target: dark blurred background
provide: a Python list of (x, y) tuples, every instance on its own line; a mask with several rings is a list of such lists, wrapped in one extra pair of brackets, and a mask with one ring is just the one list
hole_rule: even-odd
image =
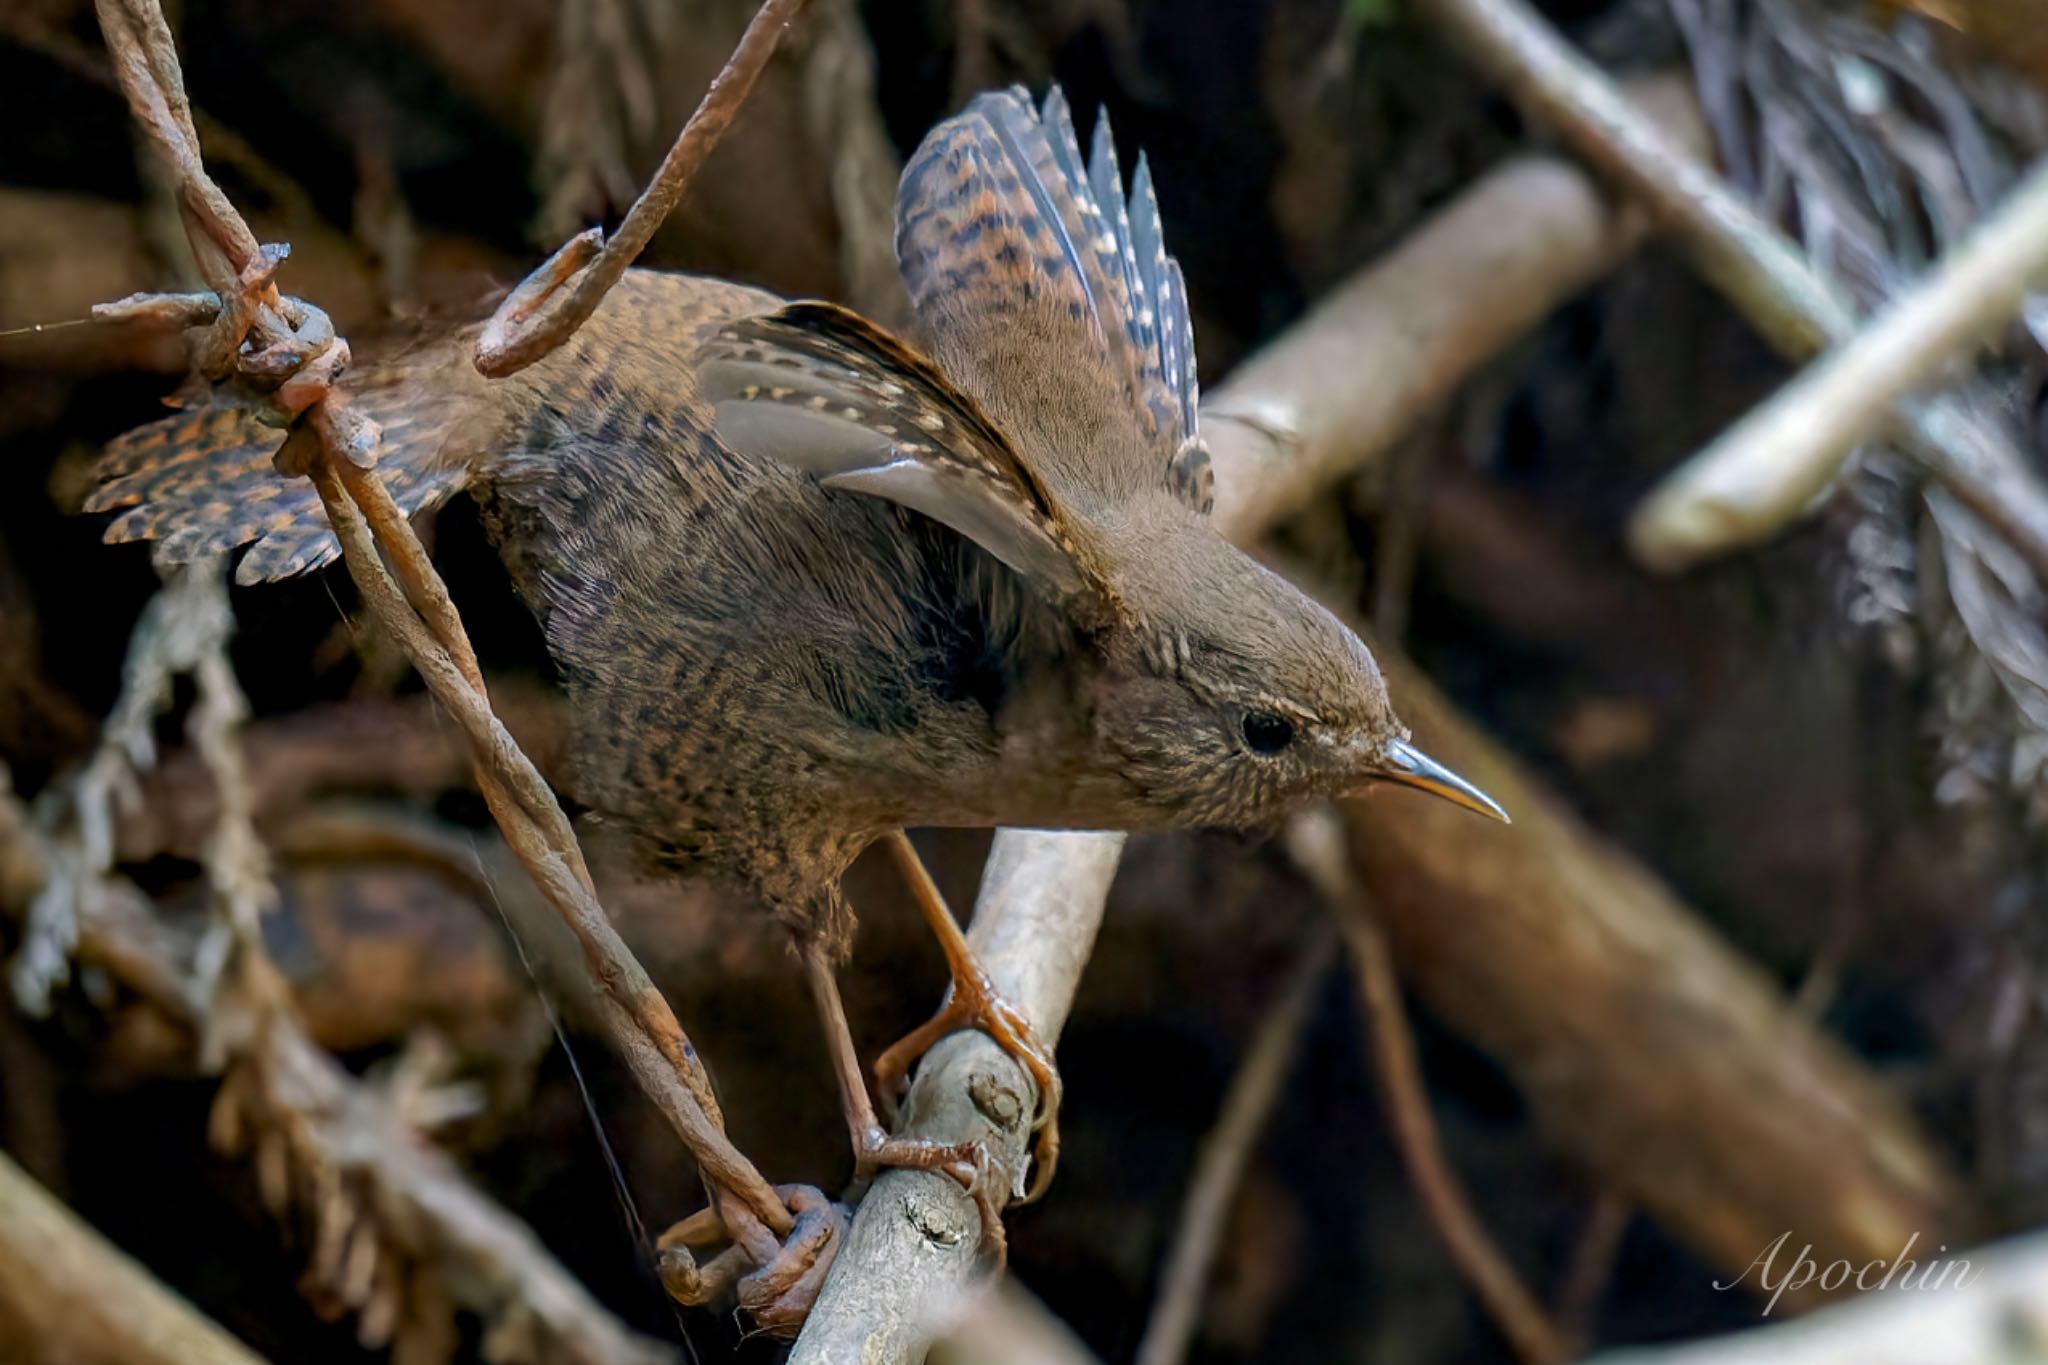
[[(1881, 465), (1773, 545), (1674, 580), (1646, 575), (1622, 547), (1622, 520), (1655, 480), (1780, 382), (1787, 370), (1675, 253), (1651, 245), (1476, 374), (1397, 454), (1282, 529), (1293, 560), (1371, 609), (1399, 573), (1400, 646), (1594, 828), (1641, 859), (1912, 1107), (1987, 1233), (2048, 1216), (2048, 1028), (2043, 1027), (2039, 738), (1957, 631), (1906, 478)], [(1108, 109), (1126, 165), (1144, 148), (1191, 291), (1208, 385), (1507, 156), (1551, 145), (1396, 4), (1346, 0), (933, 0), (815, 4), (647, 259), (900, 316), (885, 227), (899, 157), (974, 88), (1061, 81), (1077, 110)], [(562, 235), (616, 217), (726, 55), (752, 7), (734, 0), (361, 0), (189, 0), (172, 8), (212, 169), (264, 238), (294, 244), (284, 286), (327, 307), (345, 335), (480, 313)], [(285, 902), (266, 931), (315, 1034), (363, 1075), (391, 1065), (418, 1030), (433, 1029), (487, 1096), (480, 1113), (440, 1133), (472, 1174), (625, 1321), (713, 1360), (780, 1358), (730, 1314), (671, 1310), (617, 1201), (589, 1109), (600, 1116), (640, 1216), (657, 1228), (702, 1198), (670, 1135), (595, 1039), (570, 1028), (590, 1108), (488, 901), (435, 868), (324, 848), (316, 819), (334, 808), (490, 850), (496, 839), (456, 760), (399, 777), (374, 769), (448, 740), (394, 648), (369, 635), (343, 573), (233, 593), (254, 747), (291, 737), (353, 766), (265, 812)], [(1102, 1358), (1127, 1359), (1139, 1338), (1195, 1155), (1247, 1039), (1325, 911), (1279, 848), (1218, 836), (1134, 839), (1061, 1052), (1067, 1151), (1050, 1198), (1010, 1216), (1012, 1270)], [(1509, 1360), (1444, 1252), (1388, 1138), (1352, 981), (1338, 971), (1319, 989), (1282, 1097), (1236, 1198), (1192, 1360)], [(0, 1010), (0, 1146), (155, 1273), (271, 1358), (359, 1360), (354, 1319), (328, 1320), (297, 1287), (307, 1246), (254, 1196), (246, 1164), (209, 1150), (211, 1082), (113, 992), (71, 991), (45, 1020)], [(184, 364), (174, 341), (76, 328), (0, 339), (0, 756), (28, 798), (85, 752), (119, 685), (129, 630), (157, 583), (143, 547), (99, 545), (100, 519), (68, 515), (99, 443), (159, 413)], [(179, 280), (178, 224), (145, 170), (87, 7), (72, 0), (10, 0), (0, 25), (0, 329), (80, 318), (92, 302)], [(1419, 1002), (1411, 1011), (1445, 1148), (1513, 1266), (1587, 1343), (1666, 1340), (1755, 1321), (1751, 1303), (1532, 1121), (1515, 1078)], [(835, 1184), (849, 1166), (829, 1075), (794, 964), (764, 920), (700, 892), (620, 887), (617, 913), (711, 1063), (737, 1141), (773, 1179)], [(844, 992), (870, 1054), (928, 1013), (944, 973), (887, 867), (870, 858), (848, 884), (864, 921)], [(532, 712), (515, 726), (547, 761), (546, 660), (466, 505), (439, 518), (432, 541), (494, 679)], [(1659, 0), (1569, 0), (1544, 12), (1618, 73), (1677, 69), (1688, 48)], [(195, 844), (169, 816), (122, 847), (122, 869), (174, 913), (199, 897)], [(955, 905), (970, 904), (987, 836), (945, 831), (918, 837)], [(1889, 34), (1897, 16), (1845, 6), (1847, 19)], [(2024, 414), (2041, 391), (2022, 366), (2011, 391)]]

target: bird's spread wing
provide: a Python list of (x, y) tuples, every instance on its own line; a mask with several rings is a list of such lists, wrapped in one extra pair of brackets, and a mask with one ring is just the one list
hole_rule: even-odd
[[(999, 413), (1046, 400), (1044, 374), (1056, 376), (1066, 402), (1121, 406), (1129, 414), (1150, 472), (1203, 511), (1208, 501), (1207, 455), (1200, 442), (1193, 330), (1182, 272), (1166, 251), (1148, 163), (1142, 154), (1126, 200), (1107, 116), (1097, 116), (1090, 155), (1084, 162), (1064, 95), (1056, 86), (1037, 110), (1021, 88), (984, 94), (930, 133), (904, 171), (898, 195), (896, 249), (917, 316), (946, 370)], [(1123, 469), (1097, 469), (1094, 482), (1112, 494)], [(1089, 414), (1092, 426), (1122, 414)]]
[(1111, 608), (1112, 597), (1085, 544), (1077, 542), (1056, 499), (979, 406), (909, 347), (842, 307), (803, 301), (763, 315), (735, 319), (718, 329), (698, 353), (698, 396), (713, 405), (715, 433), (734, 451), (775, 458), (811, 470), (830, 488), (876, 496), (919, 511), (974, 541), (1051, 597), (1089, 616)]

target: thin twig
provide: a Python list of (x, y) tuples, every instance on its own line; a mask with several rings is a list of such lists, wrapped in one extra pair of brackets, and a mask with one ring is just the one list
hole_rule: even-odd
[(488, 377), (501, 378), (517, 372), (556, 349), (594, 312), (601, 300), (643, 250), (725, 132), (805, 0), (764, 0), (721, 73), (713, 80), (652, 179), (609, 240), (596, 227), (568, 241), (509, 294), (480, 333), (475, 356), (476, 368)]
[(1499, 1330), (1526, 1365), (1555, 1365), (1574, 1356), (1570, 1344), (1494, 1243), (1444, 1153), (1425, 1086), (1390, 947), (1350, 863), (1343, 828), (1331, 812), (1320, 811), (1298, 819), (1290, 833), (1290, 849), (1335, 916), (1355, 965), (1377, 1073), (1393, 1136), (1410, 1181), (1452, 1259)]
[(2030, 289), (2048, 279), (2048, 163), (2015, 188), (2006, 202), (1908, 293), (1900, 296), (1853, 338), (1829, 352), (1789, 385), (1673, 473), (1640, 505), (1631, 521), (1630, 538), (1639, 560), (1658, 568), (1674, 569), (1709, 554), (1763, 540), (1794, 519), (1827, 488), (1851, 453), (1888, 423), (1893, 405), (1930, 382), (2018, 314)]
[(1135, 1354), (1136, 1365), (1179, 1365), (1200, 1322), (1205, 1289), (1231, 1204), (1292, 1067), (1311, 1007), (1327, 978), (1335, 953), (1335, 937), (1326, 923), (1318, 927), (1259, 1024), (1224, 1097), (1218, 1120), (1200, 1149), (1148, 1325)]
[(1637, 1211), (1630, 1201), (1611, 1189), (1602, 1188), (1591, 1202), (1586, 1222), (1576, 1238), (1564, 1272), (1556, 1288), (1554, 1312), (1562, 1330), (1574, 1341), (1592, 1340), (1599, 1307), (1611, 1284), (1624, 1237)]
[[(1554, 127), (1594, 166), (1638, 197), (1692, 254), (1700, 269), (1784, 356), (1800, 362), (1854, 335), (1859, 321), (1846, 296), (1811, 267), (1794, 243), (1772, 227), (1710, 170), (1684, 156), (1656, 126), (1638, 115), (1609, 76), (1577, 52), (1521, 0), (1423, 0), (1422, 9), (1468, 58), (1499, 82), (1536, 118)], [(1971, 402), (1946, 394), (1897, 405), (1898, 434), (1903, 444), (1962, 504), (2011, 543), (2043, 582), (2048, 582), (2048, 490), (2006, 434), (1980, 418)], [(1688, 557), (1699, 558), (1715, 548), (1694, 527)]]
[(1545, 1365), (1570, 1359), (1576, 1354), (1493, 1242), (1443, 1152), (1408, 1025), (1391, 954), (1383, 931), (1357, 903), (1339, 918), (1357, 970), (1384, 1099), (1408, 1177), (1452, 1259), (1517, 1355), (1530, 1365)]
[[(773, 1261), (796, 1222), (781, 1196), (728, 1141), (707, 1074), (674, 1015), (599, 907), (578, 844), (550, 790), (491, 711), (465, 631), (437, 574), (381, 482), (367, 472), (375, 463), (378, 431), (350, 410), (331, 382), (348, 360), (348, 349), (316, 307), (279, 295), (269, 278), (284, 252), (260, 246), (235, 209), (206, 175), (185, 101), (175, 47), (156, 0), (98, 0), (99, 15), (125, 94), (175, 174), (195, 254), (218, 300), (201, 360), (215, 377), (237, 368), (245, 380), (274, 387), (283, 413), (300, 417), (278, 458), (281, 466), (312, 476), (363, 597), (474, 745), (479, 783), (511, 847), (546, 899), (574, 932), (599, 991), (601, 1022), (632, 1074), (698, 1159), (724, 1227), (760, 1266)], [(713, 126), (691, 143), (701, 154), (752, 81), (750, 75), (722, 101), (714, 100)], [(205, 311), (175, 297), (161, 304), (172, 315), (205, 322)], [(395, 584), (379, 555), (380, 548), (400, 578)]]

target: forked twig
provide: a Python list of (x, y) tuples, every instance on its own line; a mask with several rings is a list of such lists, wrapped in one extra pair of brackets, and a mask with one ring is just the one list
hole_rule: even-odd
[(778, 45), (783, 32), (803, 8), (805, 0), (764, 0), (721, 73), (714, 78), (652, 179), (608, 240), (595, 227), (570, 239), (507, 296), (483, 330), (476, 347), (475, 367), (488, 377), (501, 378), (521, 370), (554, 350), (591, 316), (601, 300), (643, 250), (725, 132)]

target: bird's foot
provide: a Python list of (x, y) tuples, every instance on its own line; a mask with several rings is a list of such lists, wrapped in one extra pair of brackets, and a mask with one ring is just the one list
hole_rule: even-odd
[(1057, 1115), (1064, 1087), (1050, 1050), (1039, 1039), (1026, 1016), (998, 992), (986, 975), (969, 960), (964, 971), (957, 971), (944, 1002), (933, 1018), (885, 1051), (873, 1065), (879, 1091), (891, 1104), (905, 1090), (909, 1069), (942, 1038), (963, 1028), (976, 1028), (987, 1035), (1031, 1075), (1039, 1105), (1033, 1119), (1032, 1172), (1030, 1182), (1016, 1202), (1027, 1203), (1040, 1197), (1050, 1182), (1057, 1165), (1059, 1146)]
[[(848, 1229), (847, 1211), (812, 1186), (788, 1185), (775, 1188), (795, 1220), (789, 1235), (779, 1239), (734, 1200), (724, 1218), (716, 1207), (702, 1210), (665, 1231), (657, 1241), (657, 1271), (671, 1297), (687, 1305), (701, 1305), (723, 1297), (730, 1290), (762, 1331), (779, 1338), (793, 1338), (810, 1312)], [(691, 1248), (721, 1242), (732, 1243), (726, 1250), (700, 1263)]]
[(883, 1168), (934, 1171), (952, 1177), (974, 1201), (981, 1220), (981, 1248), (991, 1257), (995, 1271), (1000, 1272), (1006, 1263), (1007, 1239), (1001, 1219), (1001, 1206), (992, 1193), (998, 1177), (994, 1161), (983, 1142), (942, 1143), (935, 1140), (894, 1136), (877, 1125), (855, 1134), (856, 1183), (866, 1181)]

